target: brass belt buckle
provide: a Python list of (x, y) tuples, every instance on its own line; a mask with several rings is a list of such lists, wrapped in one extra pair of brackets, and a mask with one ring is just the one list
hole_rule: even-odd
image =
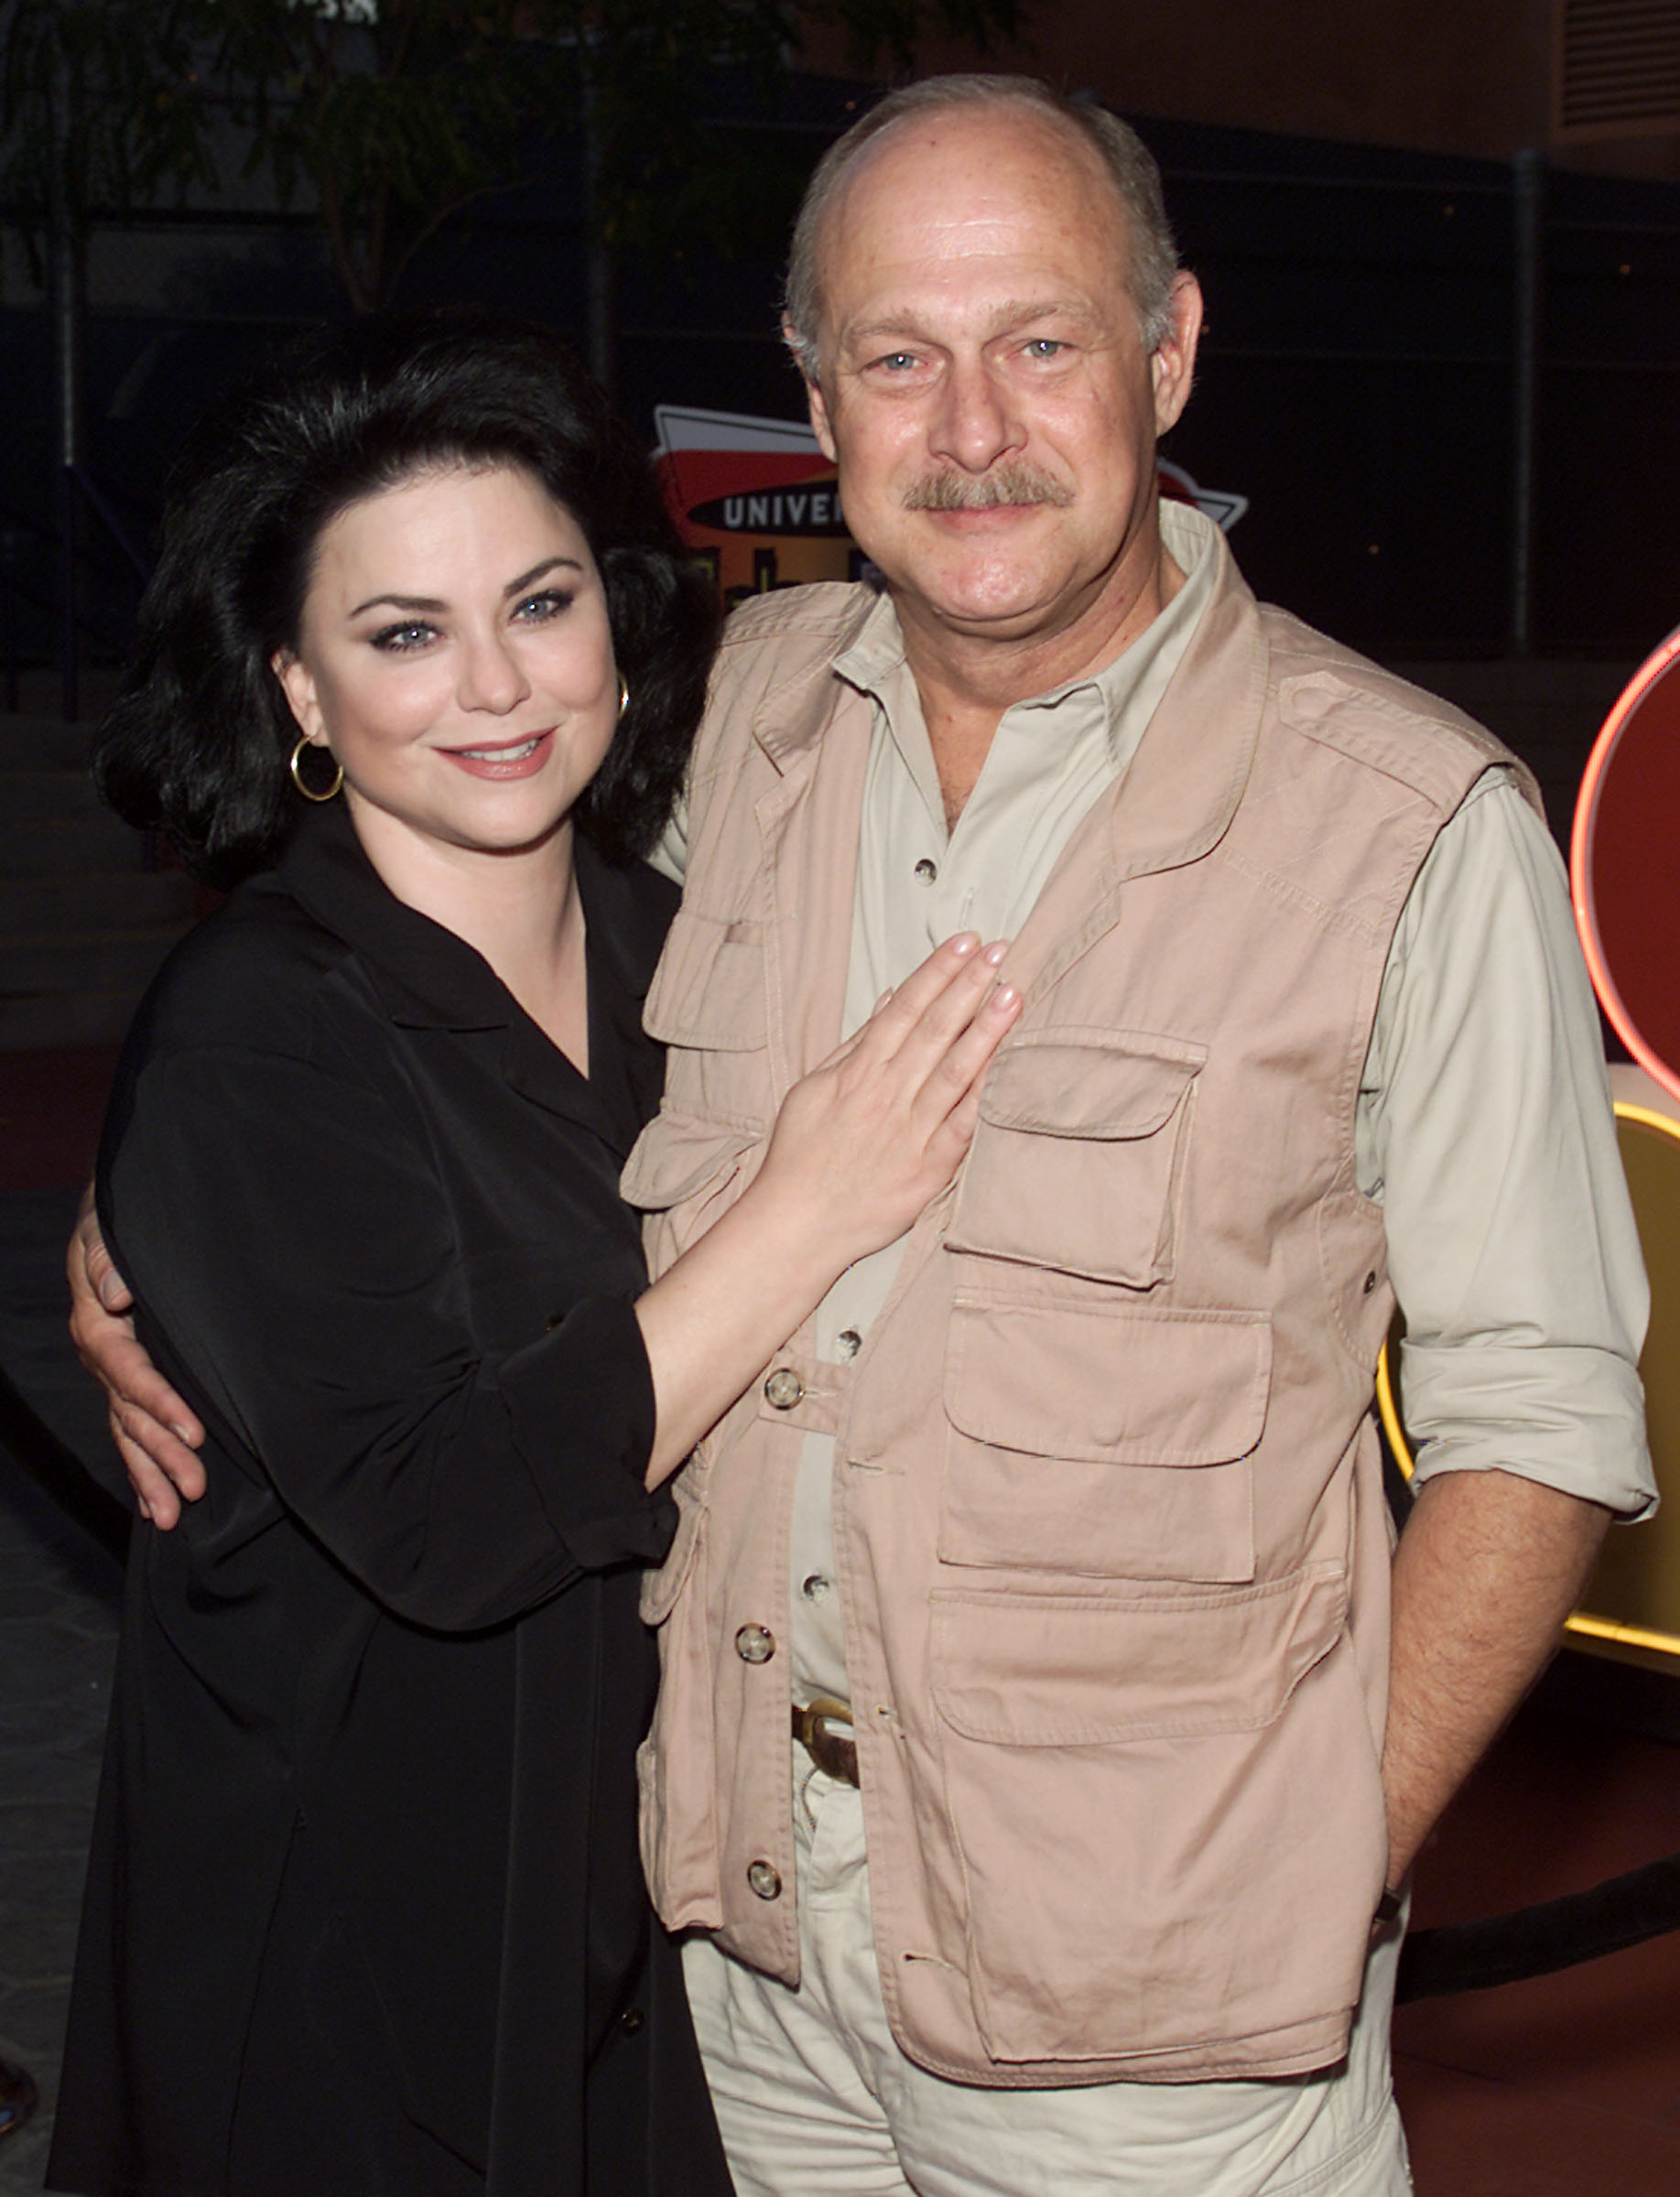
[[(854, 1788), (860, 1785), (856, 1740), (851, 1736), (855, 1721), (848, 1705), (831, 1697), (818, 1696), (803, 1708), (795, 1705), (792, 1712), (793, 1735), (804, 1746), (818, 1770)], [(837, 1725), (845, 1726), (844, 1733), (831, 1728)]]

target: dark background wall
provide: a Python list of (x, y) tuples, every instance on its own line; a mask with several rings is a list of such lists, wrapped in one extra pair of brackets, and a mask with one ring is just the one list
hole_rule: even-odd
[[(1204, 280), (1209, 323), (1198, 388), (1169, 451), (1199, 479), (1250, 497), (1235, 542), (1263, 591), (1380, 656), (1499, 656), (1511, 643), (1517, 221), (1510, 165), (1146, 118), (1139, 124), (1161, 159), (1186, 257)], [(1547, 169), (1544, 180), (1534, 520), (1533, 644), (1539, 654), (1640, 655), (1680, 618), (1680, 568), (1673, 526), (1680, 465), (1680, 186)], [(92, 252), (87, 410), (92, 471), (126, 532), (144, 548), (168, 460), (190, 417), (231, 375), (306, 318), (336, 308), (333, 288), (308, 222), (254, 215), (158, 218), (101, 231)], [(626, 266), (621, 285), (620, 401), (650, 437), (655, 403), (686, 403), (796, 417), (800, 394), (775, 334), (778, 266), (764, 254)], [(0, 439), (0, 575), (9, 579), (0, 653), (49, 655), (51, 371), (46, 306), (16, 287), (0, 315), (0, 395), (14, 429)], [(409, 301), (466, 297), (508, 305), (582, 333), (583, 259), (576, 197), (563, 159), (527, 190), (443, 234), (411, 275)], [(89, 540), (102, 578), (89, 594), (95, 652), (121, 645), (128, 586), (123, 556), (96, 526)], [(810, 112), (786, 125), (814, 157), (858, 88), (839, 82), (807, 87)]]
[[(1680, 22), (1652, 0), (1361, 0), (1358, 7), (1325, 5), (1321, 0), (1024, 0), (1023, 41), (1011, 60), (1068, 87), (1088, 86), (1117, 109), (1196, 118), (1209, 123), (1503, 159), (1530, 146), (1587, 170), (1680, 178)], [(999, 64), (968, 47), (929, 41), (916, 55), (919, 71)]]
[[(1389, 661), (1565, 656), (1631, 665), (1680, 619), (1673, 517), (1680, 482), (1680, 125), (1580, 143), (1555, 129), (1557, 0), (1371, 0), (1357, 24), (1311, 0), (1047, 1), (1027, 6), (1024, 62), (1122, 101), (1160, 157), (1186, 254), (1207, 289), (1210, 321), (1198, 391), (1169, 451), (1198, 479), (1251, 499), (1234, 542), (1258, 588)], [(91, 473), (143, 562), (168, 460), (189, 419), (242, 365), (340, 301), (309, 219), (225, 203), (101, 227), (91, 249), (87, 424)], [(797, 75), (769, 111), (721, 79), (696, 89), (719, 127), (746, 134), (764, 153), (766, 190), (756, 235), (732, 258), (697, 253), (621, 268), (618, 396), (648, 437), (660, 401), (797, 417), (801, 396), (775, 335), (779, 244), (800, 175), (873, 92), (854, 78)], [(0, 243), (0, 663), (50, 659), (54, 598), (50, 340), (47, 308), (16, 230)], [(520, 308), (582, 335), (581, 148), (559, 142), (534, 165), (529, 187), (446, 228), (409, 274), (406, 301), (471, 298)], [(1513, 152), (1542, 144), (1527, 633), (1515, 601), (1520, 233)], [(87, 526), (89, 647), (94, 658), (121, 652), (135, 590), (134, 564), (97, 520)], [(975, 58), (930, 47), (928, 67)]]

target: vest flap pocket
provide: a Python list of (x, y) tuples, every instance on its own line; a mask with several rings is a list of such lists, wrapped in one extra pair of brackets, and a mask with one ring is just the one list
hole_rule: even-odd
[(953, 1309), (944, 1392), (948, 1434), (937, 1553), (946, 1564), (1065, 1573), (1093, 1577), (1239, 1583), (1252, 1578), (1254, 1561), (1251, 1456), (1265, 1424), (1272, 1361), (1271, 1325), (1263, 1314), (1130, 1306), (959, 1289)]
[(1313, 1564), (1279, 1580), (1243, 1587), (1155, 1591), (1131, 1596), (1046, 1596), (1011, 1590), (937, 1590), (932, 1598), (932, 1694), (941, 1722), (966, 1740), (1019, 1748), (1086, 1747), (1252, 1730), (1274, 1721), (1302, 1678), (1331, 1649), (1345, 1625), (1346, 1575), (1338, 1565)]
[(1142, 1033), (1048, 1029), (1017, 1038), (994, 1060), (981, 1090), (981, 1119), (1003, 1129), (1056, 1136), (1112, 1140), (1148, 1136), (1162, 1129), (1179, 1105), (1206, 1058), (1206, 1047)]
[(1176, 1212), (1203, 1047), (1149, 1034), (1062, 1028), (1035, 1032), (1011, 1043), (992, 1064), (981, 1090), (981, 1118), (945, 1237), (949, 1249), (1146, 1288), (1173, 1275)]
[(1198, 1466), (1242, 1458), (1257, 1445), (1263, 1426), (1271, 1372), (1271, 1327), (1266, 1314), (1248, 1311), (1141, 1306), (960, 1287), (956, 1293), (947, 1365), (946, 1410), (954, 1427), (978, 1442), (1035, 1455), (1046, 1453), (1101, 1462)]
[(927, 1816), (947, 1811), (960, 1868), (962, 1945), (976, 2018), (989, 2055), (998, 2064), (1066, 2062), (1153, 2061), (1182, 2050), (1185, 2073), (1242, 2073), (1245, 2043), (1288, 2045), (1304, 2024), (1333, 2058), (1345, 2010), (1358, 1995), (1368, 1921), (1384, 1857), (1382, 1797), (1366, 1703), (1346, 1629), (1347, 1587), (1341, 1565), (1324, 1563), (1252, 1588), (1162, 1592), (1122, 1599), (990, 1592), (935, 1597), (931, 1667), (938, 1779)]
[(669, 1615), (694, 1566), (704, 1526), (705, 1506), (688, 1485), (692, 1464), (677, 1476), (676, 1489), (678, 1505), (678, 1526), (663, 1564), (644, 1573), (640, 1595), (640, 1614), (644, 1624), (653, 1629), (662, 1625)]
[(718, 919), (683, 907), (675, 916), (648, 993), (644, 1020), (648, 1034), (662, 1044), (711, 1051), (742, 1052), (760, 1049), (766, 1043), (762, 925), (754, 921)]
[(663, 1109), (642, 1131), (621, 1176), (620, 1190), (626, 1203), (641, 1210), (661, 1212), (677, 1206), (722, 1175), (756, 1140), (753, 1133)]

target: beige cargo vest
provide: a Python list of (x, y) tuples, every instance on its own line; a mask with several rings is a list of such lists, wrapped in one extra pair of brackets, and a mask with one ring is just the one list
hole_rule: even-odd
[[(916, 1225), (886, 1310), (851, 1365), (820, 1363), (797, 1336), (681, 1476), (679, 1538), (645, 1605), (664, 1643), (664, 1687), (643, 1762), (645, 1856), (658, 1910), (791, 1984), (797, 1976), (788, 1737), (787, 1556), (794, 1478), (807, 1427), (838, 1434), (833, 1499), (882, 1983), (895, 2037), (916, 2062), (989, 2085), (1283, 2074), (1324, 2065), (1343, 2051), (1386, 1857), (1378, 1763), (1386, 1687), (1388, 1530), (1371, 1413), (1373, 1364), (1392, 1312), (1381, 1211), (1353, 1187), (1355, 1098), (1389, 944), (1405, 894), (1440, 825), (1501, 749), (1472, 724), (1253, 600), (1220, 549), (1225, 568), (1190, 649), (1122, 783), (1082, 822), (1015, 943), (1008, 968), (1027, 1007), (987, 1078), (980, 1131), (956, 1186)], [(742, 1189), (787, 1087), (839, 1034), (872, 706), (829, 670), (868, 609), (863, 591), (831, 586), (767, 597), (731, 625), (695, 774), (688, 893), (648, 1001), (647, 1026), (670, 1047), (667, 1099), (625, 1174), (659, 1271)]]

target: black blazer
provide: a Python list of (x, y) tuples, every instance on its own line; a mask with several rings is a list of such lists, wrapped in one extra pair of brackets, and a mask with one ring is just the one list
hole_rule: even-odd
[(616, 1179), (662, 1076), (638, 1012), (677, 895), (650, 871), (617, 872), (578, 850), (589, 950), (591, 1078), (580, 1078), (466, 943), (396, 901), (374, 874), (340, 807), (309, 816), (276, 871), (250, 881), (177, 952), (143, 1007), (119, 1070), (99, 1167), (99, 1207), (114, 1259), (137, 1293), (141, 1338), (206, 1422), (209, 1492), (168, 1535), (137, 1525), (51, 2170), (53, 2187), (192, 2197), (225, 2190), (245, 2040), (274, 1959), (332, 1912), (372, 1992), (406, 2115), (485, 2178), (492, 2197), (661, 2197), (727, 2188), (668, 1943), (650, 1932), (635, 1849), (634, 1758), (656, 1683), (652, 1646), (635, 1614), (640, 1569), (667, 1546), (674, 1506), (642, 1488), (655, 1406), (633, 1301), (645, 1282), (638, 1233)]

